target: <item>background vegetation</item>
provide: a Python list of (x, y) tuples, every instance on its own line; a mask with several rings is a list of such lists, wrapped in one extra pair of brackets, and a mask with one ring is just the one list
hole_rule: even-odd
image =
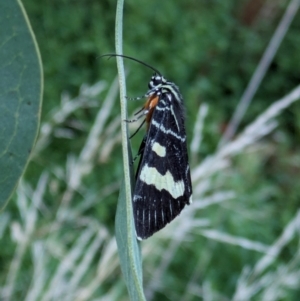
[[(194, 181), (194, 204), (175, 222), (142, 244), (145, 295), (150, 300), (298, 300), (300, 290), (299, 215), (298, 211), (300, 194), (299, 175), (300, 105), (296, 102), (281, 112), (276, 106), (272, 109), (280, 114), (275, 125), (270, 115), (265, 115), (263, 123), (255, 123), (251, 133), (243, 130), (276, 101), (289, 93), (299, 84), (300, 76), (300, 14), (297, 13), (283, 41), (244, 118), (233, 143), (226, 147), (218, 148), (219, 141), (289, 2), (284, 0), (198, 1), (138, 1), (129, 0), (125, 2), (124, 23), (124, 53), (149, 63), (179, 85), (185, 99), (188, 137), (192, 146), (190, 154)], [(122, 174), (119, 109), (117, 95), (115, 60), (98, 59), (99, 55), (114, 52), (115, 1), (88, 1), (66, 0), (39, 1), (23, 0), (39, 45), (44, 66), (45, 88), (41, 130), (33, 158), (13, 198), (1, 216), (0, 225), (1, 246), (0, 251), (0, 299), (11, 300), (129, 300), (120, 270), (114, 236), (114, 216)], [(129, 96), (139, 96), (145, 93), (151, 72), (135, 63), (128, 62), (127, 92)], [(143, 131), (132, 139), (133, 153), (137, 152)], [(142, 104), (132, 101), (128, 108), (131, 115)]]

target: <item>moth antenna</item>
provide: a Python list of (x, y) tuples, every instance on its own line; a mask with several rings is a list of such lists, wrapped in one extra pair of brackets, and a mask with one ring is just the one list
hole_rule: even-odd
[(122, 57), (139, 63), (151, 69), (156, 73), (161, 76), (162, 76), (160, 72), (155, 68), (148, 64), (142, 61), (129, 56), (118, 54), (105, 54), (103, 55), (102, 55), (98, 58), (106, 57), (110, 57), (108, 58), (115, 57)]

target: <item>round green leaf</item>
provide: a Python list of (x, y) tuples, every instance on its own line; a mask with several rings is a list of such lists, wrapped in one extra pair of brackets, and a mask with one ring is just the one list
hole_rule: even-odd
[(4, 207), (13, 191), (20, 177), (24, 171), (30, 155), (37, 133), (40, 116), (42, 89), (42, 70), (40, 56), (36, 42), (28, 20), (23, 7), (19, 0), (2, 0), (0, 3), (0, 209)]

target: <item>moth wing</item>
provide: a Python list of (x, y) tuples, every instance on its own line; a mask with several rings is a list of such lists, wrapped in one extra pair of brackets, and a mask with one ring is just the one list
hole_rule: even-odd
[(186, 142), (186, 137), (182, 105), (177, 102), (172, 102), (165, 96), (162, 103), (161, 100), (155, 109), (152, 117), (146, 139), (143, 140), (141, 147), (144, 147), (141, 157), (136, 177), (136, 184), (133, 199), (133, 206), (136, 230), (138, 239), (145, 239), (161, 229), (174, 219), (191, 200), (192, 190)]

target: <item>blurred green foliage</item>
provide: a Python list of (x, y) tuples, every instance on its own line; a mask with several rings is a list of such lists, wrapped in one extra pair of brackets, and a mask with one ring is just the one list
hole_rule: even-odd
[[(207, 132), (203, 152), (208, 153), (213, 150), (220, 136), (222, 129), (227, 123), (259, 60), (283, 12), (283, 7), (275, 6), (267, 18), (252, 9), (250, 1), (197, 1), (191, 0), (175, 3), (167, 1), (162, 2), (141, 0), (138, 4), (134, 1), (127, 1), (125, 5), (124, 20), (124, 53), (145, 61), (159, 69), (165, 76), (179, 85), (185, 98), (189, 123), (193, 124), (195, 107), (205, 100), (212, 107), (210, 116), (220, 121), (219, 127)], [(45, 115), (57, 102), (62, 92), (67, 91), (75, 96), (82, 82), (92, 83), (99, 78), (111, 79), (115, 72), (114, 63), (98, 59), (98, 55), (114, 52), (114, 25), (115, 3), (111, 1), (40, 1), (25, 0), (24, 4), (27, 10), (37, 37), (43, 58), (46, 79), (44, 111)], [(245, 117), (245, 121), (249, 121), (272, 102), (292, 89), (300, 80), (298, 71), (300, 63), (298, 58), (300, 39), (298, 34), (300, 19), (296, 17), (278, 52), (272, 65)], [(127, 62), (130, 73), (128, 80), (128, 94), (133, 95), (140, 95), (144, 93), (150, 75), (148, 70), (133, 63)], [(294, 125), (297, 117), (291, 111), (288, 120), (292, 119)]]

